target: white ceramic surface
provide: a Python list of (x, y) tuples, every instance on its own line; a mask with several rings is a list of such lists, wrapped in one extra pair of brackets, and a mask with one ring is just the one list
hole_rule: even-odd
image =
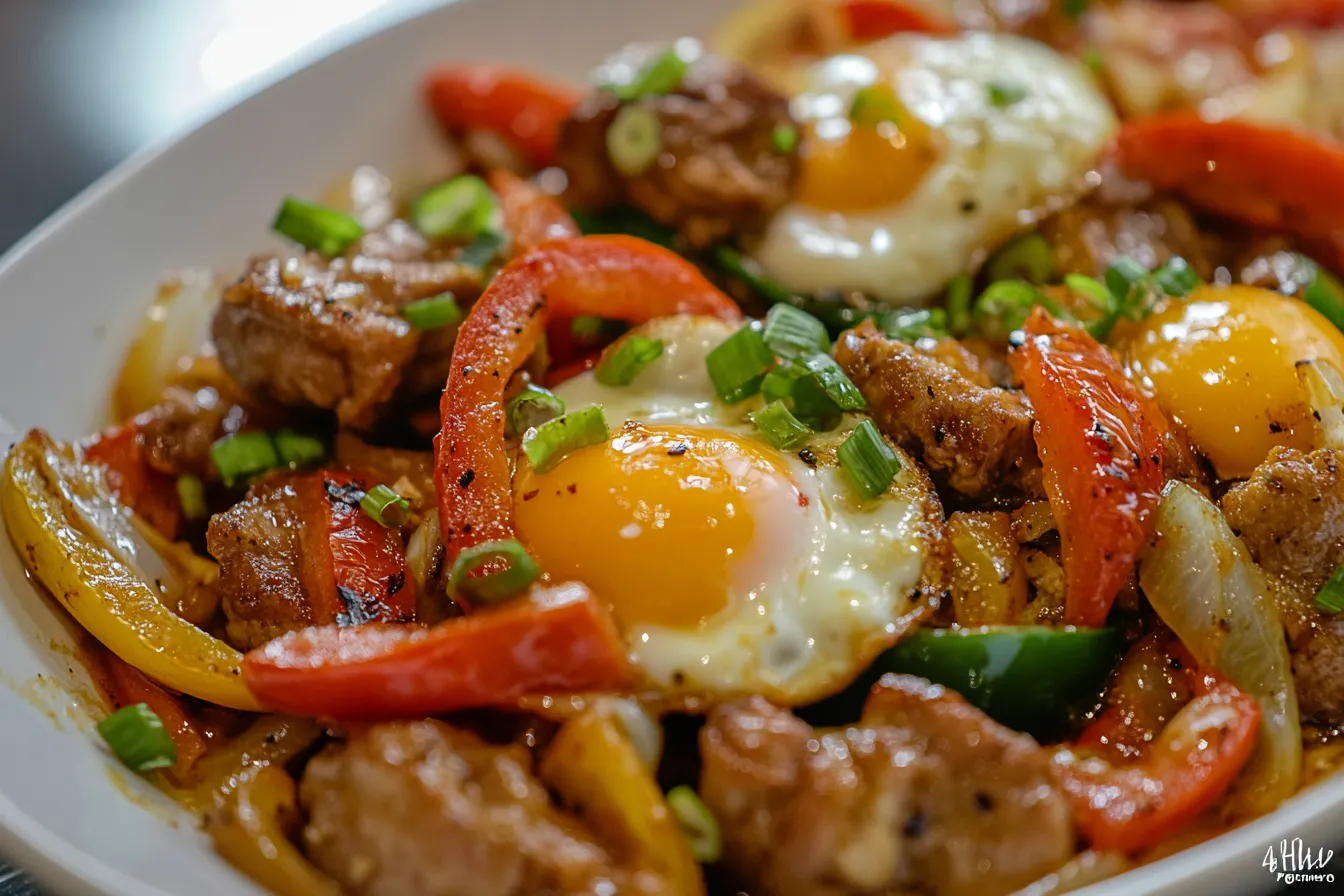
[[(107, 390), (138, 317), (161, 275), (178, 267), (202, 265), (233, 272), (248, 254), (268, 245), (267, 225), (282, 194), (317, 196), (333, 176), (367, 162), (392, 171), (431, 171), (444, 152), (419, 101), (418, 83), (425, 70), (439, 61), (477, 59), (523, 64), (551, 76), (580, 80), (591, 63), (620, 42), (706, 32), (731, 3), (720, 0), (465, 0), (425, 12), (335, 53), (223, 113), (164, 147), (137, 157), (84, 193), (0, 261), (0, 437), (7, 446), (11, 432), (41, 425), (64, 439), (80, 436), (105, 423)], [(47, 600), (32, 588), (6, 536), (0, 543), (0, 852), (57, 894), (230, 896), (258, 891), (215, 856), (191, 820), (139, 780), (114, 768), (91, 735), (83, 672), (58, 648), (70, 639)], [(1089, 894), (1259, 893), (1273, 888), (1273, 876), (1259, 866), (1268, 843), (1299, 836), (1311, 845), (1326, 845), (1344, 830), (1344, 776), (1299, 796), (1275, 814), (1214, 841), (1091, 890)], [(1344, 857), (1331, 870), (1344, 882)]]

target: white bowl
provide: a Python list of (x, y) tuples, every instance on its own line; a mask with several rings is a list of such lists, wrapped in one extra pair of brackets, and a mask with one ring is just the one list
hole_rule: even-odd
[[(162, 274), (189, 265), (234, 272), (248, 254), (268, 245), (267, 224), (285, 193), (317, 197), (333, 176), (369, 162), (393, 173), (431, 169), (443, 160), (443, 145), (420, 103), (419, 83), (426, 69), (443, 60), (491, 60), (525, 65), (547, 75), (578, 81), (593, 62), (623, 41), (706, 33), (730, 5), (722, 0), (649, 0), (476, 0), (435, 8), (335, 53), (224, 112), (167, 146), (138, 156), (85, 192), (0, 261), (0, 440), (37, 425), (62, 438), (76, 438), (106, 424), (108, 389), (140, 315)], [(170, 893), (216, 896), (259, 892), (216, 856), (191, 819), (149, 786), (111, 763), (91, 732), (98, 708), (83, 670), (71, 659), (69, 631), (52, 602), (32, 588), (6, 536), (0, 542), (0, 716), (5, 758), (0, 764), (0, 851), (55, 893), (136, 896)], [(1327, 846), (1344, 823), (1344, 776), (1301, 794), (1270, 817), (1086, 892), (1092, 894), (1261, 892), (1274, 888), (1274, 876), (1260, 866), (1267, 847), (1285, 837)]]

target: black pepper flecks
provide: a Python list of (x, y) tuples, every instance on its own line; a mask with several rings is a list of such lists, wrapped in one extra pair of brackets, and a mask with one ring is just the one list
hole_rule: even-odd
[(474, 480), (475, 476), (474, 470), (468, 469), (461, 474), (456, 482), (459, 488), (464, 489), (468, 488)]
[(810, 448), (803, 448), (798, 453), (798, 457), (807, 465), (815, 467), (818, 460), (816, 455)]

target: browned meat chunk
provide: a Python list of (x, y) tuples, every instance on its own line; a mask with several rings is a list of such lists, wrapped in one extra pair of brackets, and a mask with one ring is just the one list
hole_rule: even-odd
[(206, 479), (211, 473), (210, 448), (217, 439), (240, 428), (245, 420), (245, 410), (221, 397), (214, 389), (206, 388), (193, 391), (174, 387), (167, 390), (163, 402), (137, 416), (135, 422), (149, 464), (158, 471), (173, 476), (189, 474)]
[(1181, 256), (1206, 279), (1212, 275), (1212, 268), (1199, 231), (1190, 213), (1180, 204), (1170, 200), (1136, 203), (1127, 197), (1115, 197), (1115, 201), (1106, 201), (1103, 190), (1045, 220), (1039, 229), (1055, 248), (1056, 261), (1062, 271), (1100, 277), (1116, 258), (1127, 255), (1151, 270), (1175, 256)]
[[(771, 215), (788, 201), (798, 169), (796, 150), (781, 152), (776, 150), (776, 128), (793, 128), (787, 97), (765, 84), (744, 67), (712, 55), (703, 55), (690, 65), (677, 91), (664, 95), (648, 96), (624, 104), (652, 112), (660, 126), (662, 153), (641, 173), (623, 177), (612, 164), (607, 147), (607, 133), (623, 104), (611, 91), (598, 90), (584, 100), (562, 127), (557, 148), (557, 162), (569, 175), (569, 199), (579, 206), (596, 209), (625, 200), (664, 224), (678, 228), (689, 242), (700, 247), (728, 237), (761, 229)], [(655, 56), (651, 46), (634, 46), (621, 53), (619, 63), (637, 71)]]
[(1068, 806), (1049, 776), (1050, 755), (1029, 737), (1004, 729), (952, 692), (910, 676), (886, 675), (875, 687), (859, 724), (841, 731), (819, 732), (759, 697), (713, 710), (701, 735), (703, 767), (700, 791), (724, 830), (726, 862), (756, 896), (874, 896), (910, 892), (986, 896), (1007, 893), (1059, 866), (1074, 851), (1075, 835)]
[(302, 577), (303, 529), (296, 483), (288, 478), (258, 483), (241, 503), (211, 518), (207, 532), (207, 549), (220, 565), (219, 582), (229, 641), (242, 650), (259, 646), (286, 632), (313, 624), (312, 605)]
[(341, 466), (367, 477), (370, 482), (389, 485), (410, 502), (414, 511), (423, 512), (425, 508), (434, 506), (435, 499), (433, 457), (431, 452), (381, 447), (367, 443), (347, 431), (342, 431), (336, 437), (334, 447), (335, 459)]
[(901, 341), (885, 337), (868, 321), (841, 336), (835, 350), (836, 360), (863, 393), (877, 422), (884, 432), (909, 449), (922, 451), (924, 462), (933, 472), (945, 475), (952, 489), (974, 495), (998, 486), (1005, 474), (1038, 465), (1032, 433), (1032, 416), (1025, 402), (1014, 392), (976, 385), (955, 369)]
[(303, 839), (310, 859), (351, 893), (361, 896), (537, 896), (603, 892), (593, 887), (603, 880), (612, 882), (610, 892), (632, 892), (606, 853), (577, 822), (552, 807), (546, 789), (534, 778), (525, 748), (490, 746), (475, 736), (434, 720), (381, 724), (354, 734), (346, 744), (330, 747), (307, 764), (299, 794), (309, 817)]
[(1344, 559), (1344, 478), (1341, 474), (1339, 454), (1326, 448), (1307, 454), (1295, 449), (1277, 448), (1247, 481), (1232, 487), (1223, 498), (1223, 512), (1230, 526), (1241, 536), (1255, 560), (1282, 585), (1279, 594), (1293, 658), (1293, 670), (1302, 714), (1326, 721), (1344, 721), (1344, 622), (1315, 609), (1311, 599)]
[(316, 255), (255, 258), (238, 282), (226, 290), (211, 329), (223, 368), (251, 395), (286, 405), (334, 410), (343, 424), (364, 429), (372, 425), (391, 401), (430, 393), (445, 381), (456, 328), (448, 327), (421, 335), (397, 314), (408, 303), (449, 291), (462, 300), (472, 298), (478, 289), (479, 271), (454, 261), (448, 249), (431, 246), (405, 222), (396, 221), (366, 236), (343, 257), (328, 260)]

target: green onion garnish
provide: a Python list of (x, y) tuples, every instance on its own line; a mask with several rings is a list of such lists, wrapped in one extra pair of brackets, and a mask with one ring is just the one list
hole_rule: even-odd
[(133, 771), (141, 773), (174, 765), (178, 759), (176, 746), (159, 717), (144, 702), (121, 708), (97, 723), (96, 729), (116, 757)]
[(725, 244), (715, 248), (715, 259), (723, 270), (731, 276), (741, 279), (756, 292), (774, 304), (789, 303), (793, 298), (793, 294), (780, 284), (764, 274), (757, 263), (744, 257), (738, 250)]
[(1101, 73), (1105, 64), (1104, 56), (1096, 47), (1086, 49), (1081, 57), (1084, 65), (1089, 71), (1095, 75)]
[(447, 292), (410, 303), (401, 309), (401, 315), (413, 329), (424, 331), (435, 330), (458, 323), (464, 318), (452, 292)]
[(1344, 289), (1339, 280), (1317, 264), (1307, 259), (1302, 259), (1310, 265), (1309, 270), (1314, 274), (1302, 293), (1303, 299), (1308, 305), (1323, 315), (1338, 329), (1344, 332)]
[(800, 140), (798, 129), (792, 124), (781, 123), (774, 127), (771, 134), (772, 149), (778, 155), (788, 155), (796, 149)]
[(1041, 304), (1056, 317), (1070, 318), (1062, 308), (1037, 288), (1020, 280), (1001, 280), (990, 284), (977, 300), (972, 312), (978, 332), (988, 338), (1003, 338), (1024, 324), (1033, 306)]
[(763, 408), (748, 415), (757, 428), (774, 447), (783, 450), (788, 450), (801, 444), (814, 432), (811, 428), (794, 417), (783, 401), (775, 400)]
[(511, 435), (520, 436), (530, 429), (562, 415), (566, 409), (562, 399), (547, 389), (529, 383), (507, 404), (506, 417)]
[(696, 791), (688, 786), (680, 785), (669, 791), (666, 796), (668, 805), (688, 841), (693, 856), (700, 862), (715, 863), (722, 855), (723, 843), (719, 825)]
[(766, 345), (776, 354), (782, 357), (794, 357), (801, 354), (819, 351), (825, 352), (830, 350), (830, 340), (823, 322), (808, 313), (790, 305), (778, 304), (771, 307), (766, 315), (763, 336)]
[(887, 122), (899, 125), (902, 108), (892, 88), (884, 84), (874, 84), (859, 89), (853, 96), (848, 115), (849, 119), (856, 124), (865, 127), (874, 127)]
[(1338, 614), (1344, 611), (1344, 566), (1340, 566), (1334, 572), (1326, 583), (1315, 596), (1314, 602), (1317, 607), (1325, 612), (1332, 614)]
[(1079, 274), (1067, 274), (1064, 279), (1065, 286), (1073, 292), (1081, 296), (1101, 312), (1101, 316), (1085, 325), (1087, 330), (1097, 340), (1104, 340), (1118, 319), (1121, 308), (1120, 300), (1111, 293), (1107, 288), (1094, 278)]
[(597, 382), (605, 386), (628, 386), (641, 370), (656, 359), (663, 353), (664, 345), (662, 340), (632, 335), (626, 338), (612, 351), (607, 352), (594, 371), (594, 377)]
[(610, 433), (601, 405), (591, 405), (565, 414), (526, 431), (522, 441), (522, 449), (538, 472), (545, 472), (558, 464), (567, 455), (584, 447), (604, 442)]
[(1184, 297), (1201, 284), (1201, 280), (1197, 272), (1182, 257), (1174, 256), (1152, 272), (1152, 279), (1166, 295), (1174, 297)]
[(838, 449), (837, 456), (841, 468), (845, 470), (864, 498), (871, 499), (883, 494), (890, 486), (901, 465), (895, 453), (882, 437), (871, 420), (865, 419), (845, 440)]
[(833, 429), (838, 423), (842, 411), (824, 390), (816, 377), (800, 364), (786, 363), (778, 365), (767, 374), (761, 385), (761, 393), (767, 404), (781, 400), (796, 418), (817, 431)]
[(295, 469), (312, 465), (322, 460), (327, 455), (326, 446), (321, 439), (289, 429), (283, 429), (271, 433), (271, 438), (276, 450), (281, 465)]
[(505, 237), (500, 233), (492, 230), (488, 230), (479, 234), (458, 253), (457, 260), (461, 264), (477, 268), (483, 268), (498, 256), (505, 243)]
[(761, 329), (754, 325), (743, 327), (710, 352), (706, 358), (708, 372), (719, 398), (727, 404), (739, 403), (757, 392), (766, 373), (775, 363), (775, 355), (765, 343)]
[(688, 62), (684, 59), (673, 48), (667, 50), (644, 66), (629, 83), (609, 86), (610, 90), (621, 100), (628, 101), (647, 96), (667, 95), (676, 91), (682, 82), (688, 67)]
[(1149, 272), (1144, 266), (1129, 256), (1120, 256), (1114, 260), (1104, 273), (1103, 278), (1106, 288), (1126, 306), (1147, 281)]
[[(486, 604), (496, 604), (523, 593), (540, 576), (540, 567), (516, 539), (488, 542), (465, 549), (457, 556), (446, 587), (451, 596), (463, 595), (475, 602)], [(505, 562), (504, 568), (496, 568), (482, 575), (473, 574), (486, 566), (498, 567), (501, 561)]]
[(892, 311), (881, 318), (881, 328), (889, 336), (907, 342), (913, 342), (922, 337), (940, 338), (948, 336), (947, 313), (944, 309), (913, 309)]
[(999, 248), (985, 264), (985, 274), (990, 281), (1009, 280), (1022, 280), (1034, 284), (1042, 284), (1054, 281), (1058, 275), (1053, 246), (1042, 234), (1033, 231), (1020, 235)]
[(1063, 0), (1062, 5), (1062, 9), (1068, 19), (1072, 21), (1077, 21), (1086, 10), (1089, 4), (1090, 0)]
[(971, 303), (973, 283), (969, 275), (963, 274), (953, 279), (948, 285), (946, 303), (946, 315), (947, 329), (950, 335), (960, 337), (969, 332), (972, 323), (971, 310)]
[(1018, 82), (1003, 80), (995, 80), (986, 83), (986, 95), (990, 105), (997, 108), (1003, 108), (1013, 105), (1026, 97), (1028, 91), (1025, 86)]
[(410, 505), (408, 500), (386, 485), (379, 484), (368, 490), (360, 502), (360, 506), (367, 515), (382, 526), (389, 528), (395, 528), (405, 525), (410, 515)]
[(494, 231), (499, 208), (495, 195), (482, 178), (472, 175), (461, 175), (429, 190), (416, 199), (411, 208), (411, 220), (421, 233), (431, 237), (470, 239), (488, 231)]
[(617, 113), (606, 131), (605, 140), (608, 155), (613, 166), (620, 175), (634, 177), (644, 173), (654, 162), (662, 151), (661, 123), (655, 111), (640, 106), (624, 106)]
[(291, 196), (285, 198), (271, 226), (273, 231), (290, 239), (307, 249), (314, 250), (326, 256), (337, 256), (349, 245), (364, 236), (364, 229), (358, 221), (346, 214), (320, 205), (306, 202)]
[(198, 477), (190, 474), (186, 474), (178, 477), (176, 487), (182, 512), (185, 518), (191, 520), (198, 520), (204, 518), (208, 511), (203, 483)]
[(868, 406), (863, 395), (847, 376), (835, 360), (826, 354), (816, 353), (804, 359), (803, 364), (815, 377), (828, 397), (842, 410), (858, 410)]
[(226, 436), (213, 443), (210, 450), (211, 460), (225, 485), (231, 488), (252, 477), (281, 465), (281, 461), (270, 435), (264, 432), (245, 432)]

